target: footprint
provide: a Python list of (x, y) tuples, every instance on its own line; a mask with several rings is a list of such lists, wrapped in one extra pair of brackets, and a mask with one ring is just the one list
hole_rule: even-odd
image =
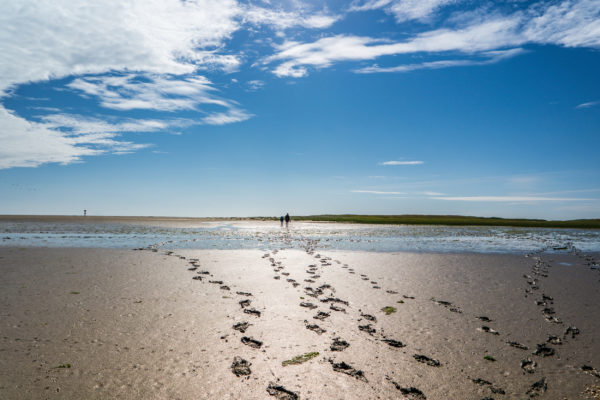
[(437, 360), (433, 359), (427, 356), (420, 354), (415, 354), (414, 353), (413, 358), (419, 362), (424, 363), (430, 366), (438, 367), (442, 364)]
[(542, 379), (532, 384), (526, 393), (531, 398), (536, 397), (543, 394), (547, 389), (547, 381), (545, 377), (542, 378)]
[(554, 349), (549, 347), (545, 344), (537, 344), (537, 348), (535, 352), (531, 353), (539, 356), (546, 357), (552, 356), (556, 353)]
[(506, 344), (507, 342), (510, 346), (523, 350), (528, 350), (528, 347), (518, 342), (512, 341), (507, 341)]
[(233, 362), (231, 366), (231, 369), (234, 374), (239, 377), (239, 376), (250, 375), (251, 373), (250, 367), (252, 364), (238, 356), (235, 356)]
[(364, 382), (369, 382), (364, 375), (363, 371), (354, 368), (348, 364), (344, 362), (339, 363), (335, 363), (331, 358), (329, 361), (332, 365), (334, 371), (343, 373), (353, 377)]
[(359, 330), (366, 332), (371, 335), (372, 335), (377, 331), (369, 324), (365, 325), (359, 325)]
[(400, 341), (395, 340), (391, 339), (383, 339), (382, 341), (388, 344), (389, 346), (398, 348), (405, 347), (405, 345)]
[(348, 347), (349, 347), (349, 343), (344, 340), (342, 340), (338, 337), (334, 338), (332, 343), (330, 346), (330, 350), (333, 351), (342, 351)]
[(301, 305), (299, 306), (304, 307), (311, 309), (314, 309), (318, 307), (312, 303), (308, 302), (303, 302), (299, 304)]
[(363, 314), (361, 311), (361, 317), (362, 317), (370, 321), (375, 322), (376, 322), (376, 317), (372, 315), (367, 314)]
[(241, 342), (244, 344), (254, 348), (259, 348), (261, 347), (263, 343), (250, 337), (245, 337), (245, 336), (241, 338)]
[(526, 358), (528, 359), (521, 360), (521, 364), (520, 366), (523, 371), (531, 374), (534, 373), (537, 366), (537, 363), (530, 358)]
[(499, 332), (485, 325), (480, 328), (481, 331), (489, 333), (495, 335), (499, 335)]
[(244, 313), (250, 314), (259, 317), (261, 316), (261, 312), (253, 308), (251, 309), (244, 309)]
[(398, 384), (399, 383), (393, 382), (392, 382), (395, 386), (397, 390), (399, 390), (402, 394), (403, 395), (409, 397), (410, 399), (421, 400), (426, 400), (426, 397), (422, 391), (414, 387), (403, 387)]
[(267, 388), (267, 392), (270, 396), (274, 396), (278, 400), (296, 400), (300, 398), (296, 393), (286, 389), (282, 386), (273, 384), (275, 383), (270, 383)]
[(236, 330), (240, 331), (241, 333), (245, 333), (246, 329), (248, 329), (251, 324), (250, 324), (247, 322), (240, 322), (233, 325), (233, 329)]
[(315, 332), (320, 335), (327, 331), (324, 329), (319, 327), (318, 325), (314, 324), (310, 324), (306, 325), (306, 328)]
[(313, 316), (314, 319), (323, 320), (324, 320), (330, 316), (330, 313), (325, 312), (321, 311), (320, 311), (316, 314), (318, 315)]

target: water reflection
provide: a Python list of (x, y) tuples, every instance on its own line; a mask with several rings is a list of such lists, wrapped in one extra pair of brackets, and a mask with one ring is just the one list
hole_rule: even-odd
[(483, 252), (490, 253), (529, 252), (547, 248), (563, 249), (572, 245), (583, 251), (600, 251), (600, 231), (570, 229), (479, 227), (415, 226), (408, 225), (394, 226), (297, 222), (292, 224), (289, 229), (281, 228), (278, 222), (235, 221), (231, 222), (215, 222), (147, 221), (134, 222), (34, 222), (30, 221), (0, 222), (0, 245), (7, 246), (138, 248), (152, 246), (156, 248), (233, 249), (271, 249), (275, 247), (304, 248), (308, 245), (314, 248), (390, 252), (399, 251), (444, 252)]

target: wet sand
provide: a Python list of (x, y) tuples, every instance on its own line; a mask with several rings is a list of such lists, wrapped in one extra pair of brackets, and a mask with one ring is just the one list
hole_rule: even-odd
[(568, 253), (516, 255), (384, 253), (315, 251), (308, 244), (306, 250), (172, 250), (148, 250), (0, 248), (0, 398), (241, 399), (463, 399), (594, 398), (594, 391), (600, 394), (600, 274), (594, 266), (599, 257)]

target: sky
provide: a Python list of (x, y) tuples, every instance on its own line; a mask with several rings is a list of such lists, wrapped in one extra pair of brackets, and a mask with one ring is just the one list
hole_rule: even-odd
[(280, 1), (192, 0), (0, 0), (0, 214), (44, 214), (87, 215), (224, 216), (264, 216), (356, 213), (361, 214), (439, 214), (556, 219), (600, 218), (600, 2), (596, 0), (521, 1), (423, 0)]

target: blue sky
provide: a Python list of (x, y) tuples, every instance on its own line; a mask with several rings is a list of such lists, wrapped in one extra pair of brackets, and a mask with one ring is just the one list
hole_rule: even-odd
[(92, 215), (237, 216), (337, 213), (390, 214), (444, 214), (557, 219), (600, 218), (600, 2), (589, 0), (538, 1), (398, 0), (324, 1), (145, 0), (78, 2), (25, 0), (0, 4), (0, 214), (80, 214), (84, 208)]

